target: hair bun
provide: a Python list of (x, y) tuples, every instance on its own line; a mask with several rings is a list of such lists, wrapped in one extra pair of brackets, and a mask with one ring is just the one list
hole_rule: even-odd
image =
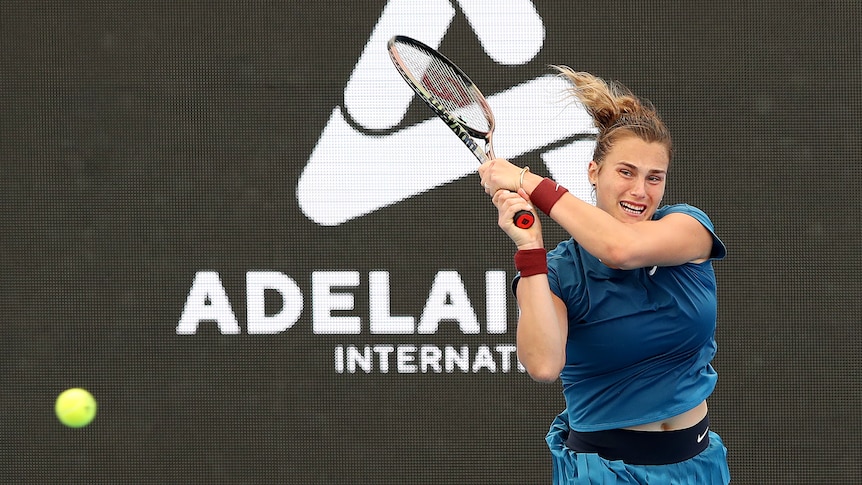
[(577, 98), (592, 117), (595, 125), (599, 130), (598, 141), (594, 158), (597, 162), (601, 160), (620, 130), (624, 130), (650, 142), (660, 142), (666, 144), (670, 153), (671, 141), (670, 134), (651, 103), (636, 96), (625, 86), (617, 82), (606, 83), (603, 79), (586, 72), (577, 72), (566, 66), (552, 66), (558, 73), (572, 84), (570, 94)]

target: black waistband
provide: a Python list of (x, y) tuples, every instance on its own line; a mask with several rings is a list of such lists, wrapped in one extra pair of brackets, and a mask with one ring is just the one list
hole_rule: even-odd
[(596, 453), (607, 460), (621, 460), (632, 465), (660, 465), (680, 462), (692, 458), (707, 448), (709, 441), (708, 431), (709, 421), (708, 415), (695, 426), (681, 430), (665, 431), (640, 431), (620, 429), (592, 432), (579, 432), (570, 430), (565, 444), (571, 450), (581, 453)]

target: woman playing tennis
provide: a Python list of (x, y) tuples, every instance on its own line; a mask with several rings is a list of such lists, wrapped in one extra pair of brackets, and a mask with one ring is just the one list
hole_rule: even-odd
[[(540, 381), (561, 380), (567, 408), (554, 420), (546, 439), (553, 457), (554, 484), (724, 484), (730, 481), (725, 448), (719, 436), (710, 430), (706, 399), (715, 387), (717, 375), (710, 363), (715, 354), (716, 282), (711, 261), (724, 258), (725, 250), (705, 212), (685, 204), (661, 206), (672, 153), (671, 135), (651, 104), (617, 84), (609, 84), (592, 75), (561, 67), (559, 73), (571, 82), (572, 92), (591, 114), (599, 131), (588, 175), (594, 190), (596, 206), (579, 200), (557, 184), (499, 158), (485, 163), (479, 169), (482, 183), (498, 209), (500, 226), (517, 245), (515, 291), (520, 309), (517, 336), (518, 358), (533, 378)], [(529, 230), (514, 226), (513, 214), (538, 207), (572, 236), (546, 253), (539, 220)]]

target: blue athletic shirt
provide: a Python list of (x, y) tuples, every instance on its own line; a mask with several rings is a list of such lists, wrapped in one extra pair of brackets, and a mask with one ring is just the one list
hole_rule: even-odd
[(709, 260), (698, 264), (688, 263), (677, 266), (626, 270), (612, 269), (587, 252), (573, 238), (561, 243), (548, 254), (548, 275), (551, 291), (565, 302), (568, 312), (568, 335), (566, 347), (566, 364), (560, 375), (571, 429), (586, 432), (620, 428), (659, 421), (692, 409), (710, 395), (716, 385), (717, 375), (710, 363), (715, 354), (716, 303), (716, 282), (711, 260), (724, 258), (727, 249), (715, 234), (713, 224), (704, 212), (690, 205), (678, 204), (660, 208), (652, 219), (656, 220), (672, 213), (688, 214), (703, 224), (713, 236), (713, 249)]

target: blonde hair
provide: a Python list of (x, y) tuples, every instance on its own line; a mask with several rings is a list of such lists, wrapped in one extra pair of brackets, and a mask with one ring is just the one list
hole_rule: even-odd
[(560, 76), (568, 80), (572, 85), (570, 92), (573, 96), (577, 97), (593, 118), (595, 124), (599, 131), (593, 157), (594, 161), (601, 163), (615, 141), (626, 136), (635, 136), (647, 142), (659, 142), (667, 148), (669, 159), (672, 155), (672, 142), (669, 130), (660, 118), (651, 102), (636, 97), (628, 88), (617, 82), (609, 83), (589, 73), (577, 72), (566, 66), (551, 66), (558, 71)]

